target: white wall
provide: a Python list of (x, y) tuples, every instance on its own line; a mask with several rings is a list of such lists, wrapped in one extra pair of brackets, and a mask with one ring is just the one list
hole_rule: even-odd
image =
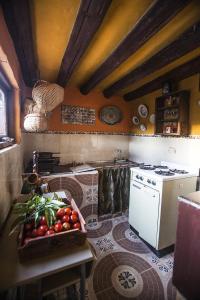
[(10, 209), (11, 204), (14, 199), (19, 196), (21, 188), (22, 180), (21, 181), (22, 165), (22, 150), (20, 145), (14, 145), (14, 146), (0, 150), (0, 226), (4, 221)]
[(161, 137), (139, 136), (130, 136), (129, 139), (129, 159), (134, 161), (141, 162), (156, 164), (163, 160), (182, 164), (189, 165), (200, 168), (200, 138), (185, 138), (181, 137), (179, 138)]
[(79, 162), (83, 162), (101, 160), (113, 160), (115, 155), (114, 150), (117, 149), (121, 149), (123, 157), (128, 157), (128, 142), (129, 138), (128, 136), (118, 135), (91, 134), (40, 134), (24, 133), (23, 135), (24, 159), (26, 164), (31, 157), (33, 150), (42, 151), (59, 152), (61, 159), (61, 164), (62, 164), (74, 161)]

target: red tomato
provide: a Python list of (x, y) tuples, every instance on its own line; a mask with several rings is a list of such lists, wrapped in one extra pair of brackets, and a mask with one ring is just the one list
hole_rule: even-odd
[(40, 226), (37, 230), (37, 235), (39, 236), (43, 236), (45, 233), (46, 232), (44, 226)]
[(58, 211), (56, 212), (56, 216), (59, 218), (62, 218), (65, 214), (65, 209), (63, 208), (62, 208), (58, 209)]
[(78, 216), (74, 214), (70, 216), (70, 220), (72, 223), (76, 223), (78, 220)]
[(54, 225), (53, 225), (49, 227), (49, 230), (53, 230), (54, 232)]
[(76, 210), (72, 210), (72, 216), (73, 214), (78, 216), (78, 212)]
[(24, 226), (25, 230), (28, 231), (32, 230), (33, 227), (31, 223), (26, 223)]
[(51, 235), (55, 233), (54, 230), (48, 230), (45, 235)]
[(46, 225), (41, 225), (40, 228), (44, 230), (46, 233), (49, 229), (47, 225)]
[(40, 225), (47, 225), (47, 222), (45, 216), (42, 216), (40, 219)]
[(56, 225), (55, 223), (54, 229), (55, 227), (55, 232), (61, 232), (63, 227), (61, 223), (57, 223)]
[(64, 215), (61, 220), (64, 224), (64, 222), (69, 222), (70, 220), (70, 219), (69, 215)]
[(73, 224), (73, 228), (75, 229), (79, 229), (80, 231), (81, 227), (81, 224), (78, 222), (77, 222)]
[(32, 237), (37, 237), (38, 236), (37, 229), (33, 229), (32, 232)]
[(56, 220), (55, 224), (57, 224), (62, 223), (60, 219)]
[(68, 222), (64, 222), (62, 225), (65, 231), (66, 230), (70, 230), (71, 227), (69, 223)]
[(65, 214), (67, 215), (71, 215), (72, 210), (70, 209), (72, 208), (69, 207), (65, 208)]

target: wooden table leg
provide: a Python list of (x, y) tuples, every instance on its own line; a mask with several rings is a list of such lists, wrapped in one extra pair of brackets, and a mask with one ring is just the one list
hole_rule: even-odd
[(81, 267), (81, 272), (80, 287), (80, 300), (84, 300), (85, 298), (85, 285), (86, 273), (85, 264), (82, 264)]

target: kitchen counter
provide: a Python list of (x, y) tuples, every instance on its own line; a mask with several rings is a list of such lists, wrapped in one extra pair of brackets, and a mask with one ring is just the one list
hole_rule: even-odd
[(192, 203), (199, 205), (200, 205), (200, 191), (196, 191), (196, 192), (191, 193), (185, 196), (179, 197), (180, 202), (182, 200), (188, 200), (189, 203), (190, 201), (192, 205)]
[(127, 166), (128, 167), (137, 167), (139, 164), (135, 162), (127, 160), (120, 160), (116, 161), (103, 161), (89, 162), (87, 163), (96, 169), (107, 168), (125, 167)]

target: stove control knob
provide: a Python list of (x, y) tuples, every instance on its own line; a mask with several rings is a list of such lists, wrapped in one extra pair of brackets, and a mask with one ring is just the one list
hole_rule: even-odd
[(135, 178), (140, 179), (140, 176), (138, 175), (135, 176), (137, 177)]
[(139, 179), (142, 181), (144, 180), (142, 179), (144, 179), (141, 175)]
[(149, 183), (150, 185), (151, 181), (150, 178), (149, 180), (148, 178), (147, 183)]
[(156, 183), (155, 181), (154, 181), (152, 181), (152, 185), (154, 185), (155, 187)]

